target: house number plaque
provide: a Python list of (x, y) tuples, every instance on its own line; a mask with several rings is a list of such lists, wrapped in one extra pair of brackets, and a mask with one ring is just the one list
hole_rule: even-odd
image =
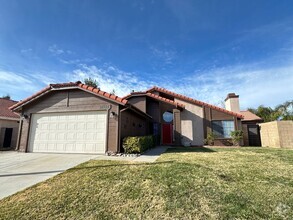
[(110, 109), (111, 105), (100, 105), (99, 108), (101, 110), (106, 110)]

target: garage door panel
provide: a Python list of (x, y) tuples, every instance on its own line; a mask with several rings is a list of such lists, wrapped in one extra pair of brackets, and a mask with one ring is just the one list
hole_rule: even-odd
[(65, 122), (61, 121), (57, 124), (57, 130), (60, 130), (61, 131), (66, 129), (67, 128), (67, 124)]
[(85, 123), (84, 123), (80, 122), (82, 123), (77, 123), (76, 128), (79, 129), (86, 129), (86, 127)]
[(77, 153), (105, 153), (106, 133), (106, 111), (94, 111), (92, 112), (57, 113), (41, 114), (33, 114), (32, 116), (30, 136), (29, 147), (29, 151), (34, 152), (44, 152)]
[(56, 144), (54, 143), (48, 143), (47, 146), (47, 150), (50, 151), (55, 151), (56, 149)]

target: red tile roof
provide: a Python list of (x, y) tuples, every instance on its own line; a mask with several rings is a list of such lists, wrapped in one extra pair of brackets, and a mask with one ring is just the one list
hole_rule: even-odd
[(245, 111), (241, 111), (241, 113), (244, 117), (242, 121), (263, 121), (263, 119), (251, 112), (247, 110)]
[(175, 106), (177, 107), (177, 106), (181, 108), (185, 108), (185, 106), (184, 105), (169, 99), (162, 97), (158, 95), (153, 94), (148, 92), (149, 93), (146, 93), (147, 96), (158, 100), (161, 101), (162, 101)]
[(127, 104), (127, 100), (103, 91), (98, 88), (95, 88), (84, 84), (79, 81), (75, 82), (63, 83), (54, 84), (51, 84), (38, 92), (27, 98), (17, 103), (10, 107), (11, 110), (14, 110), (19, 107), (26, 104), (31, 101), (53, 90), (63, 88), (69, 88), (67, 89), (73, 88), (77, 88), (105, 98), (113, 101), (119, 104), (123, 105)]
[(119, 103), (120, 104), (124, 105), (128, 103), (129, 102), (125, 99), (112, 94), (106, 92), (99, 89), (100, 88), (95, 88), (79, 82), (78, 85), (81, 88), (87, 91), (88, 91), (92, 92), (96, 94), (112, 100)]
[(164, 93), (170, 95), (179, 99), (185, 100), (185, 101), (193, 103), (199, 105), (209, 107), (209, 108), (217, 110), (231, 115), (235, 116), (239, 118), (243, 118), (243, 115), (235, 112), (229, 111), (225, 109), (209, 104), (192, 98), (179, 94), (172, 92), (166, 89), (154, 86), (154, 87), (146, 91), (147, 92), (151, 92), (155, 91)]
[(147, 96), (157, 100), (160, 101), (170, 104), (183, 109), (184, 108), (186, 107), (184, 105), (169, 99), (154, 94), (149, 92), (132, 92), (132, 93), (124, 97), (123, 98), (123, 99), (127, 99), (134, 96)]
[(6, 99), (0, 98), (0, 118), (3, 117), (3, 118), (7, 118), (18, 119), (20, 116), (17, 114), (13, 112), (9, 109), (9, 107), (17, 103), (17, 101), (10, 100)]
[(140, 92), (142, 91), (138, 92), (132, 92), (129, 94), (123, 97), (123, 99), (126, 99), (132, 96), (137, 95), (135, 96), (142, 95), (146, 95), (146, 92)]

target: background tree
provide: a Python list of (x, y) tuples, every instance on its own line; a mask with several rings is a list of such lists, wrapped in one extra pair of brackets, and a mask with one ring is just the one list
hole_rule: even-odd
[(283, 120), (293, 120), (293, 100), (291, 101), (286, 101), (286, 102), (282, 104), (277, 106), (275, 109), (276, 113), (277, 111), (278, 113), (282, 119)]
[(113, 89), (110, 94), (112, 95), (116, 95), (116, 91)]
[(95, 88), (99, 87), (99, 83), (94, 79), (90, 77), (84, 79), (84, 84), (89, 85), (87, 86), (91, 86)]
[(278, 120), (293, 120), (293, 101), (286, 101), (286, 102), (277, 106), (273, 109), (270, 107), (266, 107), (262, 105), (260, 105), (257, 109), (251, 108), (248, 109), (248, 110), (262, 118), (265, 121), (263, 122), (268, 122)]
[(1, 97), (4, 99), (10, 100), (11, 98), (12, 97), (8, 94), (4, 95)]

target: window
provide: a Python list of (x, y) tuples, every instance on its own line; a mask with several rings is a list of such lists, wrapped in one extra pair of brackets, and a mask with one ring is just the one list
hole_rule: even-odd
[(159, 129), (160, 125), (158, 123), (154, 123), (153, 126), (153, 133), (154, 135), (158, 135), (159, 133)]
[(173, 118), (173, 114), (169, 112), (165, 111), (167, 112), (164, 112), (163, 116), (163, 120), (168, 123), (172, 122)]
[(224, 138), (229, 138), (231, 137), (230, 133), (235, 130), (234, 125), (234, 121), (230, 121), (226, 120), (227, 121), (221, 120), (223, 121), (218, 120), (216, 121), (212, 121), (212, 128), (213, 132), (217, 137)]

